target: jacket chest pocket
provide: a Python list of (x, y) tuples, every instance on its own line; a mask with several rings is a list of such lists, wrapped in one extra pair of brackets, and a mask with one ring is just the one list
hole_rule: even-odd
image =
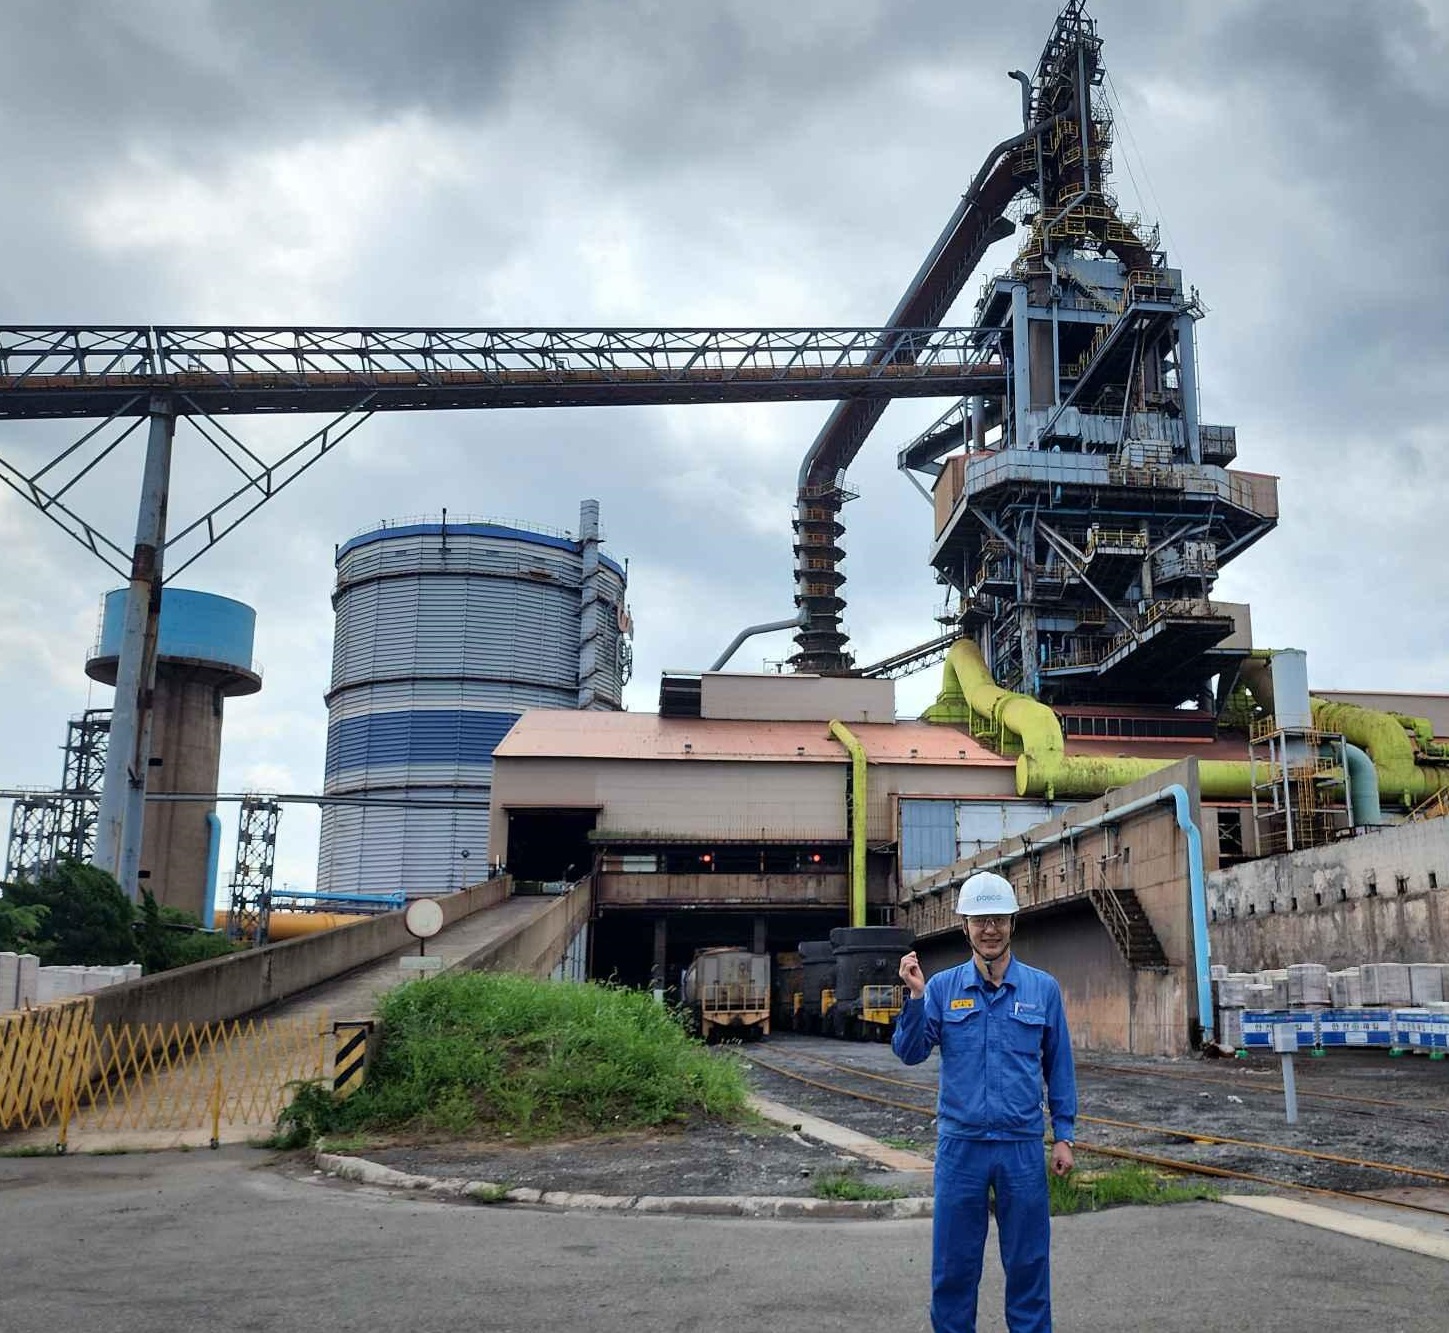
[(946, 1009), (942, 1016), (940, 1041), (943, 1051), (961, 1052), (980, 1049), (983, 1044), (984, 1016), (980, 1009), (974, 1006), (969, 1008)]
[(1040, 1012), (1018, 1012), (1009, 1013), (1003, 1026), (1005, 1030), (1005, 1043), (1012, 1051), (1027, 1054), (1036, 1054), (1041, 1051), (1046, 1017)]

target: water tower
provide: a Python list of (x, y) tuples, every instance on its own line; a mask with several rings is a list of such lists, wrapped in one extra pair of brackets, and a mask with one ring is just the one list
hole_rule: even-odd
[[(153, 722), (147, 783), (148, 795), (175, 793), (200, 794), (196, 801), (147, 801), (139, 876), (141, 889), (151, 892), (159, 902), (210, 920), (220, 849), (220, 825), (215, 808), (225, 698), (259, 692), (262, 680), (251, 662), (256, 612), (246, 604), (204, 592), (167, 587), (163, 592), (158, 642)], [(91, 679), (115, 685), (127, 590), (121, 588), (106, 595), (99, 639), (85, 668)]]

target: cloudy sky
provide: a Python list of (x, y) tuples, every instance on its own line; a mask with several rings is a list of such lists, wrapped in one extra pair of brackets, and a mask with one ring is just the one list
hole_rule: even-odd
[[(0, 101), (3, 105), (0, 323), (871, 326), (887, 316), (991, 144), (1019, 129), (1019, 91), (1005, 71), (1033, 65), (1058, 6), (1049, 0), (425, 0), (80, 0), (1, 0)], [(1281, 477), (1281, 529), (1228, 569), (1217, 595), (1251, 602), (1260, 645), (1305, 647), (1317, 686), (1449, 690), (1449, 600), (1444, 596), (1449, 317), (1449, 2), (1432, 0), (1220, 0), (1212, 5), (1096, 0), (1118, 117), (1117, 186), (1124, 206), (1163, 222), (1171, 256), (1211, 310), (1198, 329), (1204, 420), (1237, 425), (1240, 466)], [(264, 692), (229, 706), (221, 788), (316, 791), (323, 780), (333, 544), (382, 517), (461, 511), (572, 529), (582, 496), (599, 497), (612, 554), (630, 560), (638, 671), (630, 705), (653, 708), (660, 668), (705, 666), (741, 625), (791, 614), (790, 514), (796, 468), (828, 408), (810, 405), (408, 414), (377, 420), (189, 571), (182, 582), (254, 604)], [(7, 491), (0, 505), (0, 786), (55, 784), (66, 716), (110, 697), (82, 674), (101, 595), (116, 579)], [(862, 661), (933, 634), (928, 506), (893, 466), (894, 451), (949, 404), (895, 403), (850, 474), (848, 623)], [(140, 461), (140, 434), (77, 493), (83, 509), (129, 548)], [(198, 512), (225, 480), (214, 454), (184, 425), (178, 433), (174, 519)], [(315, 872), (316, 815), (291, 806), (283, 818), (277, 882), (309, 887)], [(0, 423), (0, 457), (32, 467), (75, 430)], [(231, 422), (255, 451), (274, 456), (320, 422)], [(737, 667), (788, 655), (785, 634), (746, 646)], [(935, 682), (922, 676), (900, 687), (901, 711), (919, 709)], [(1009, 241), (989, 253), (982, 274), (1010, 262)], [(969, 322), (974, 280), (953, 319)]]

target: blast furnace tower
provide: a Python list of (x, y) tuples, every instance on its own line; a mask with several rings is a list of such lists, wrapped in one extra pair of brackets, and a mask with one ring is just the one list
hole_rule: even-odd
[(1157, 230), (1121, 210), (1110, 184), (1113, 121), (1102, 87), (1101, 40), (1080, 2), (1064, 8), (1031, 78), (1019, 73), (1028, 134), (1005, 154), (997, 173), (1016, 187), (1007, 211), (1024, 236), (1009, 270), (987, 281), (975, 309), (982, 358), (1003, 368), (999, 388), (963, 401), (900, 454), (900, 465), (932, 476), (936, 527), (929, 560), (954, 595), (946, 619), (976, 640), (998, 684), (1055, 705), (1102, 702), (1165, 707), (1196, 700), (1212, 717), (1224, 701), (1206, 690), (1214, 675), (1229, 690), (1250, 642), (1246, 608), (1214, 602), (1210, 595), (1220, 567), (1274, 528), (1278, 512), (1275, 478), (1230, 469), (1237, 450), (1234, 428), (1200, 422), (1193, 329), (1203, 307), (1161, 248)]

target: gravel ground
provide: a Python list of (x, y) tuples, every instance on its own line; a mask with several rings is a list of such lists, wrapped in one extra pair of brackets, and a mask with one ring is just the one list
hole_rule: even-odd
[[(425, 1175), (483, 1180), (507, 1185), (619, 1195), (738, 1195), (810, 1197), (814, 1181), (824, 1174), (848, 1172), (876, 1184), (901, 1184), (901, 1178), (833, 1148), (807, 1139), (785, 1127), (766, 1124), (725, 1125), (712, 1123), (686, 1126), (671, 1132), (615, 1135), (591, 1140), (525, 1147), (504, 1147), (491, 1143), (454, 1143), (392, 1147), (360, 1154), (397, 1169)], [(930, 1193), (918, 1181), (911, 1193)]]
[[(1301, 1117), (1295, 1127), (1285, 1124), (1277, 1058), (1264, 1055), (1245, 1060), (1154, 1060), (1113, 1055), (1078, 1056), (1081, 1115), (1134, 1122), (1176, 1132), (1150, 1132), (1081, 1121), (1079, 1143), (1126, 1147), (1320, 1187), (1386, 1193), (1427, 1188), (1427, 1180), (1234, 1146), (1193, 1142), (1193, 1132), (1291, 1146), (1346, 1157), (1449, 1170), (1442, 1143), (1449, 1128), (1449, 1063), (1373, 1052), (1336, 1052), (1322, 1059), (1296, 1058)], [(920, 1176), (896, 1175), (780, 1127), (752, 1122), (739, 1125), (696, 1124), (665, 1132), (527, 1147), (480, 1143), (397, 1145), (363, 1154), (401, 1170), (527, 1186), (616, 1194), (807, 1195), (821, 1173), (846, 1170), (871, 1183), (896, 1186), (911, 1194), (929, 1193), (929, 1182)], [(746, 1065), (752, 1087), (769, 1098), (925, 1156), (933, 1154), (936, 1057), (907, 1069), (886, 1046), (785, 1035), (731, 1049)], [(787, 1068), (819, 1083), (833, 1083), (922, 1110), (854, 1100), (767, 1069), (766, 1064)], [(1394, 1108), (1312, 1097), (1314, 1092), (1394, 1101)]]

